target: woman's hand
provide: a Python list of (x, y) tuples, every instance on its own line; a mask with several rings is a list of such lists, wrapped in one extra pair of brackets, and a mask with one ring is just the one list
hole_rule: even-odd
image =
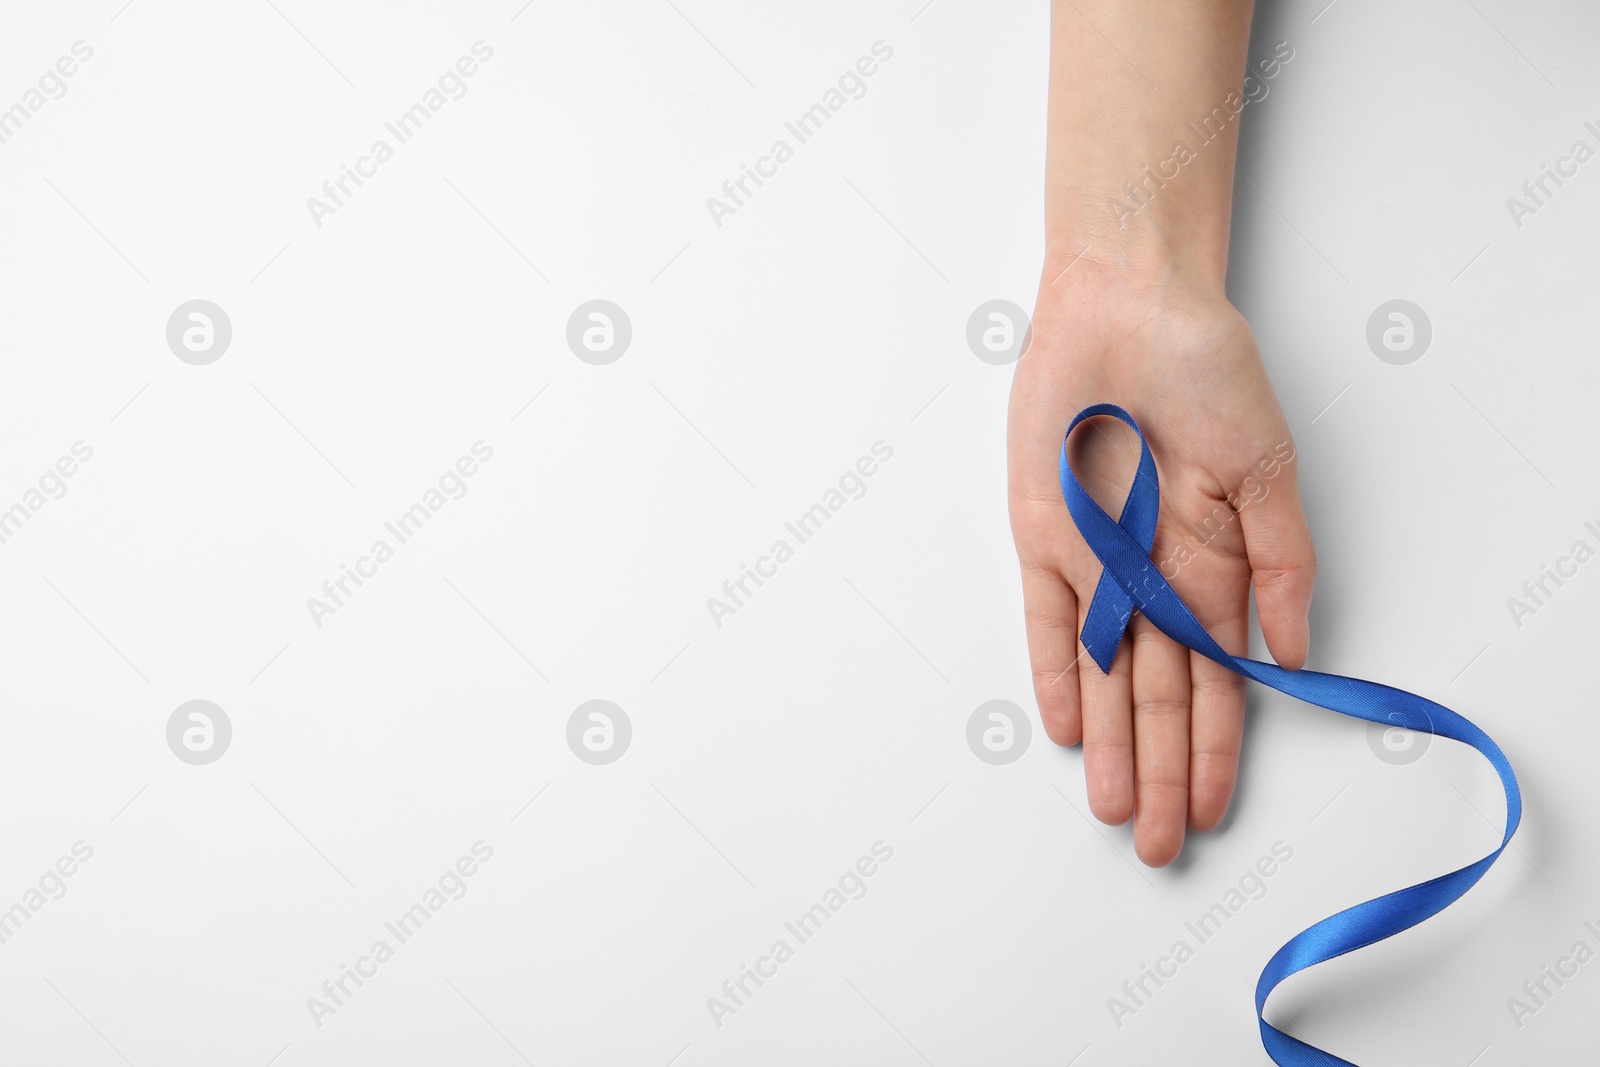
[[(1253, 587), (1267, 648), (1281, 665), (1295, 670), (1304, 664), (1315, 560), (1297, 489), (1294, 446), (1246, 323), (1211, 282), (1165, 269), (1132, 277), (1125, 263), (1110, 267), (1085, 255), (1048, 267), (1041, 283), (1030, 346), (1018, 365), (1011, 396), (1008, 449), (1011, 521), (1020, 562), (1035, 690), (1045, 730), (1060, 745), (1083, 743), (1090, 808), (1106, 824), (1135, 819), (1135, 848), (1143, 863), (1161, 867), (1178, 855), (1188, 826), (1213, 828), (1226, 813), (1237, 775), (1244, 716), (1244, 678), (1173, 642), (1136, 614), (1107, 675), (1086, 655), (1077, 637), (1102, 569), (1067, 512), (1056, 475), (1062, 433), (1077, 411), (1094, 402), (1116, 402), (1140, 422), (1160, 471), (1162, 495), (1153, 561), (1219, 643), (1236, 656), (1247, 652), (1248, 597)], [(1074, 470), (1101, 506), (1118, 515), (1139, 456), (1137, 438), (1116, 420), (1098, 419), (1079, 428), (1071, 442)]]
[[(1236, 782), (1244, 716), (1244, 680), (1167, 638), (1136, 614), (1107, 675), (1085, 653), (1077, 637), (1102, 570), (1067, 512), (1056, 476), (1062, 434), (1076, 412), (1098, 401), (1119, 404), (1141, 424), (1159, 468), (1162, 492), (1153, 561), (1219, 643), (1232, 654), (1245, 654), (1251, 588), (1269, 650), (1280, 665), (1297, 670), (1304, 662), (1315, 563), (1297, 491), (1294, 447), (1247, 325), (1224, 294), (1234, 168), (1251, 13), (1251, 0), (1053, 0), (1045, 201), (1046, 259), (1028, 347), (1016, 370), (1009, 414), (1009, 511), (1020, 561), (1035, 690), (1045, 730), (1060, 745), (1083, 743), (1090, 809), (1107, 824), (1135, 819), (1135, 848), (1143, 862), (1159, 867), (1177, 857), (1188, 825), (1207, 830), (1224, 818)], [(1080, 480), (1110, 514), (1119, 514), (1140, 453), (1131, 430), (1114, 420), (1096, 419), (1079, 428), (1070, 444)], [(1274, 76), (1274, 60), (1261, 60), (1258, 79)], [(1272, 53), (1288, 63), (1294, 51), (1282, 42)]]

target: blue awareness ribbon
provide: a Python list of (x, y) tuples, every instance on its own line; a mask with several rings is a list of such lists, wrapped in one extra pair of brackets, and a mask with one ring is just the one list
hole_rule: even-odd
[(1060, 459), (1060, 483), (1070, 514), (1104, 569), (1081, 633), (1084, 647), (1107, 674), (1135, 609), (1170, 638), (1230, 670), (1309, 703), (1370, 722), (1446, 737), (1473, 746), (1494, 766), (1504, 788), (1507, 810), (1503, 842), (1483, 859), (1445, 875), (1363, 902), (1311, 925), (1284, 944), (1266, 964), (1256, 985), (1255, 1004), (1263, 1047), (1278, 1067), (1357, 1066), (1278, 1030), (1261, 1014), (1270, 992), (1289, 976), (1332, 958), (1372, 944), (1421, 923), (1457, 900), (1483, 876), (1509, 844), (1521, 819), (1521, 795), (1512, 767), (1498, 746), (1473, 723), (1440, 704), (1402, 690), (1364, 680), (1306, 670), (1290, 671), (1273, 664), (1230, 655), (1215, 641), (1151, 562), (1159, 505), (1159, 488), (1153, 455), (1133, 416), (1114, 404), (1096, 404), (1078, 412), (1066, 434), (1093, 416), (1113, 416), (1132, 428), (1140, 439), (1141, 457), (1120, 518), (1115, 522), (1083, 489), (1069, 465), (1065, 438)]

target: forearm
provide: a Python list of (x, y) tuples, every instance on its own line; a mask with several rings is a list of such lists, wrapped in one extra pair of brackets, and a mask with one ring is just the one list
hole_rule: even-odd
[(1064, 269), (1078, 256), (1134, 278), (1182, 276), (1186, 281), (1221, 291), (1226, 265), (1234, 168), (1252, 4), (1250, 0), (1167, 0), (1159, 4), (1129, 0), (1053, 0), (1046, 197), (1046, 273)]

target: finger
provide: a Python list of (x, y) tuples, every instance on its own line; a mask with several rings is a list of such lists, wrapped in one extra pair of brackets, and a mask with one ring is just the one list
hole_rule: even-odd
[(1151, 867), (1165, 866), (1177, 856), (1182, 847), (1188, 810), (1191, 692), (1189, 650), (1166, 637), (1143, 616), (1134, 618), (1132, 677), (1134, 758), (1137, 792), (1135, 811), (1135, 849), (1141, 860)]
[[(1088, 655), (1081, 661), (1079, 674), (1082, 715), (1084, 761), (1091, 810), (1099, 820), (1110, 825), (1120, 825), (1132, 817), (1134, 804), (1134, 767), (1131, 674), (1132, 651), (1130, 639), (1125, 635), (1115, 654), (1111, 672), (1105, 675)], [(1089, 600), (1079, 597), (1080, 631)]]
[(1045, 732), (1056, 744), (1066, 746), (1078, 744), (1082, 736), (1080, 702), (1078, 645), (1076, 637), (1077, 601), (1072, 589), (1055, 569), (1026, 562), (1021, 565), (1027, 639), (1036, 698)]
[(1292, 468), (1287, 468), (1259, 503), (1245, 503), (1239, 514), (1256, 595), (1259, 621), (1267, 646), (1277, 664), (1295, 671), (1305, 664), (1309, 643), (1309, 614), (1316, 569), (1315, 555)]
[[(1237, 781), (1246, 709), (1246, 689), (1244, 677), (1197, 653), (1189, 653), (1192, 691), (1189, 822), (1197, 830), (1210, 830), (1219, 824), (1227, 812)], [(1227, 653), (1237, 656), (1245, 655), (1248, 649), (1248, 587), (1238, 581), (1228, 602), (1207, 610), (1201, 622)]]
[[(1199, 831), (1214, 828), (1225, 815), (1237, 782), (1245, 712), (1245, 686), (1243, 677), (1197, 653), (1190, 653), (1191, 699), (1189, 785), (1189, 824)], [(1248, 649), (1250, 572), (1242, 530), (1237, 522), (1226, 521), (1238, 514), (1230, 510), (1221, 516), (1215, 533), (1191, 532), (1195, 546), (1172, 579), (1200, 623), (1228, 653), (1242, 656)], [(1216, 501), (1189, 502), (1196, 515), (1210, 504), (1212, 517), (1217, 517)]]

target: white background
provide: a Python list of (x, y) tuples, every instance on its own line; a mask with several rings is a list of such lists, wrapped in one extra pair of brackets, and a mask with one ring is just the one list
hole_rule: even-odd
[[(1338, 908), (1475, 860), (1498, 841), (1499, 787), (1480, 758), (1442, 740), (1409, 765), (1379, 760), (1361, 723), (1255, 692), (1236, 813), (1163, 872), (1136, 867), (1129, 833), (1088, 819), (1080, 754), (1042, 736), (1011, 766), (980, 763), (964, 739), (973, 708), (1003, 698), (1034, 712), (1004, 499), (1003, 422), (1011, 369), (980, 362), (963, 337), (971, 310), (997, 297), (1030, 307), (1039, 264), (1047, 9), (945, 0), (759, 7), (702, 0), (616, 4), (115, 0), (86, 5), (6, 4), (0, 106), (13, 104), (79, 39), (94, 56), (1, 150), (0, 509), (16, 502), (79, 439), (95, 454), (0, 550), (6, 738), (0, 746), (0, 909), (15, 903), (78, 840), (94, 855), (0, 950), (0, 1059), (7, 1063), (152, 1064), (1028, 1064), (1263, 1063), (1250, 1000), (1260, 966), (1293, 933)], [(1516, 627), (1505, 602), (1600, 519), (1592, 323), (1600, 161), (1517, 228), (1504, 202), (1600, 119), (1599, 16), (1582, 4), (1314, 2), (1263, 10), (1251, 55), (1288, 40), (1296, 54), (1245, 117), (1230, 287), (1258, 337), (1292, 426), (1321, 564), (1311, 662), (1444, 700), (1489, 730), (1515, 762), (1528, 804), (1517, 846), (1461, 904), (1414, 931), (1291, 980), (1268, 1009), (1309, 1040), (1362, 1064), (1515, 1064), (1592, 1054), (1600, 963), (1590, 963), (1519, 1030), (1505, 1001), (1600, 922), (1592, 673), (1600, 562)], [(495, 56), (340, 212), (315, 226), (305, 204), (481, 38)], [(894, 458), (737, 614), (714, 626), (705, 604), (880, 439)], [(354, 598), (316, 627), (305, 604), (480, 439), (495, 456)], [(705, 203), (881, 39), (894, 58), (736, 214), (715, 226)], [(315, 1024), (306, 1004), (479, 839), (494, 858), (335, 1014)], [(880, 839), (894, 858), (737, 1013), (716, 1026), (706, 1005)], [(1294, 858), (1134, 1016), (1115, 1024), (1107, 1004), (1280, 839)], [(1425, 308), (1435, 337), (1419, 363), (1391, 367), (1366, 347), (1367, 316), (1395, 297)], [(567, 316), (594, 297), (623, 306), (635, 336), (619, 362), (592, 367), (566, 349)], [(626, 709), (634, 741), (618, 763), (590, 767), (566, 747), (567, 716), (596, 697)], [(200, 297), (227, 310), (234, 341), (209, 367), (175, 359), (163, 332), (174, 307)], [(219, 762), (190, 767), (166, 747), (167, 717), (197, 697), (226, 709), (234, 739)]]

